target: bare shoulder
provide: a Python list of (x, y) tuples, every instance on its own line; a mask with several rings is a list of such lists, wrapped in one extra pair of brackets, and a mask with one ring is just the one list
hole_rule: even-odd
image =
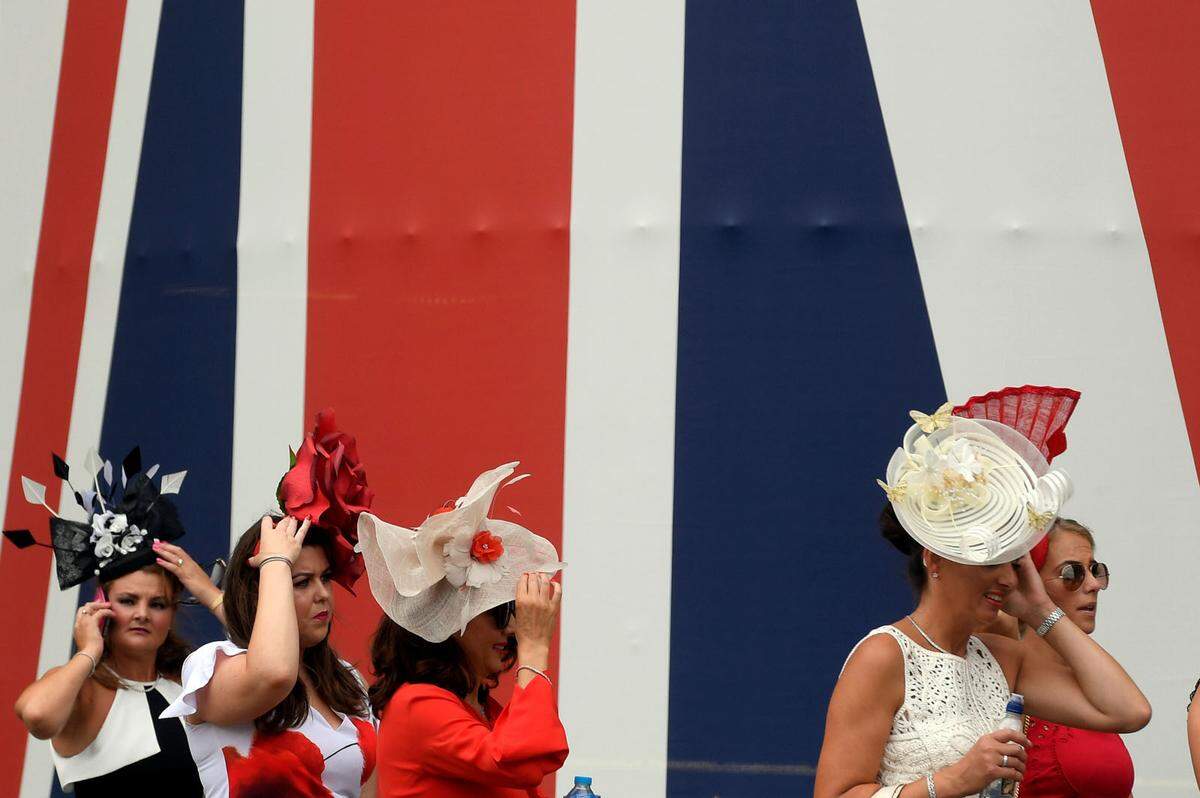
[(904, 701), (905, 691), (904, 656), (898, 640), (886, 633), (872, 634), (860, 643), (850, 656), (835, 686), (829, 709), (830, 722), (865, 722), (867, 718), (879, 718), (881, 724), (898, 710)]
[(888, 633), (877, 633), (868, 637), (859, 644), (847, 661), (839, 681), (850, 681), (863, 684), (872, 683), (889, 683), (903, 678), (903, 655), (899, 642)]

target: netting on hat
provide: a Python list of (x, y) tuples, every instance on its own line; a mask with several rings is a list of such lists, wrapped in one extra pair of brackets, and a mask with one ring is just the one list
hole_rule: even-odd
[(1079, 391), (1067, 388), (1025, 385), (1018, 387), (1009, 387), (971, 398), (952, 410), (955, 416), (996, 421), (1021, 433), (1038, 449), (1048, 462), (1066, 450), (1065, 427), (1076, 407), (1081, 395)]

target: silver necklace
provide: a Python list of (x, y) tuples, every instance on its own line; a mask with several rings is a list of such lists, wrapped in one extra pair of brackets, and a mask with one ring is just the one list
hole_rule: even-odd
[(952, 656), (958, 656), (938, 645), (921, 627), (910, 614), (906, 617), (918, 632), (933, 648), (942, 653), (951, 655)]

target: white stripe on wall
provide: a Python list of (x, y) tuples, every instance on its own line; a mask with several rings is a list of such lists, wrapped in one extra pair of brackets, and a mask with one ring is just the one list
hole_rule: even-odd
[[(88, 450), (99, 445), (114, 338), (129, 227), (131, 218), (162, 0), (129, 0), (126, 10), (95, 235), (89, 271), (86, 305), (65, 458), (74, 466), (83, 464)], [(38, 667), (38, 674), (64, 662), (70, 653), (73, 619), (78, 599), (78, 588), (61, 591), (51, 568)], [(50, 790), (52, 767), (48, 742), (31, 739), (26, 751), (21, 790), (21, 798), (44, 798)], [(68, 491), (63, 492), (58, 510), (62, 516), (85, 521), (85, 516)]]
[[(1181, 715), (1200, 662), (1200, 639), (1191, 633), (1189, 609), (1194, 602), (1189, 579), (1168, 577), (1196, 560), (1200, 496), (1147, 256), (1090, 7), (1087, 2), (1016, 2), (859, 0), (860, 10), (947, 389), (954, 400), (1009, 384), (1034, 383), (1078, 387), (1084, 394), (1068, 433), (1071, 448), (1058, 462), (1076, 478), (1076, 493), (1065, 512), (1095, 527), (1101, 556), (1114, 570), (1113, 588), (1102, 597), (1098, 638), (1125, 664), (1158, 711), (1149, 729), (1126, 738), (1140, 775), (1137, 795), (1183, 795), (1195, 792)], [(902, 341), (891, 353), (903, 358)]]
[(649, 796), (665, 794), (666, 775), (679, 237), (684, 23), (684, 1), (584, 0), (577, 9), (563, 546), (566, 569), (562, 624), (560, 709), (574, 752), (563, 770), (558, 792), (566, 791), (572, 773), (592, 774), (600, 794)]
[(0, 295), (4, 302), (0, 320), (0, 509), (6, 506), (19, 407), (33, 282), (40, 232), (67, 11), (67, 0), (16, 0), (6, 3), (0, 17), (0, 75), (0, 105), (8, 122), (0, 126), (0, 249), (5, 262), (0, 271)]
[(312, 0), (249, 0), (245, 7), (241, 185), (238, 242), (238, 279), (233, 468), (230, 537), (232, 543), (255, 519), (274, 508), (273, 498), (278, 481), (288, 466), (287, 449), (300, 441), (304, 427), (309, 186), (311, 157), (313, 41), (314, 7)]

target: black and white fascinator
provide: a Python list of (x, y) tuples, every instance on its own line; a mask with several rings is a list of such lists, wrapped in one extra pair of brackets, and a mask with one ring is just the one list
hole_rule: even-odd
[(87, 519), (81, 521), (62, 517), (46, 503), (46, 486), (25, 476), (21, 478), (25, 499), (32, 504), (41, 505), (49, 511), (50, 543), (41, 543), (28, 529), (5, 530), (2, 534), (16, 547), (44, 546), (54, 549), (58, 582), (62, 589), (75, 586), (94, 576), (103, 583), (155, 563), (157, 555), (152, 547), (154, 540), (175, 541), (185, 533), (176, 507), (167, 496), (179, 493), (187, 471), (165, 474), (155, 483), (159, 464), (142, 471), (140, 447), (135, 447), (122, 461), (119, 474), (114, 473), (112, 461), (102, 460), (94, 450), (88, 453), (85, 468), (88, 482), (80, 489), (71, 482), (71, 470), (66, 462), (56, 454), (51, 454), (55, 477), (64, 481)]

